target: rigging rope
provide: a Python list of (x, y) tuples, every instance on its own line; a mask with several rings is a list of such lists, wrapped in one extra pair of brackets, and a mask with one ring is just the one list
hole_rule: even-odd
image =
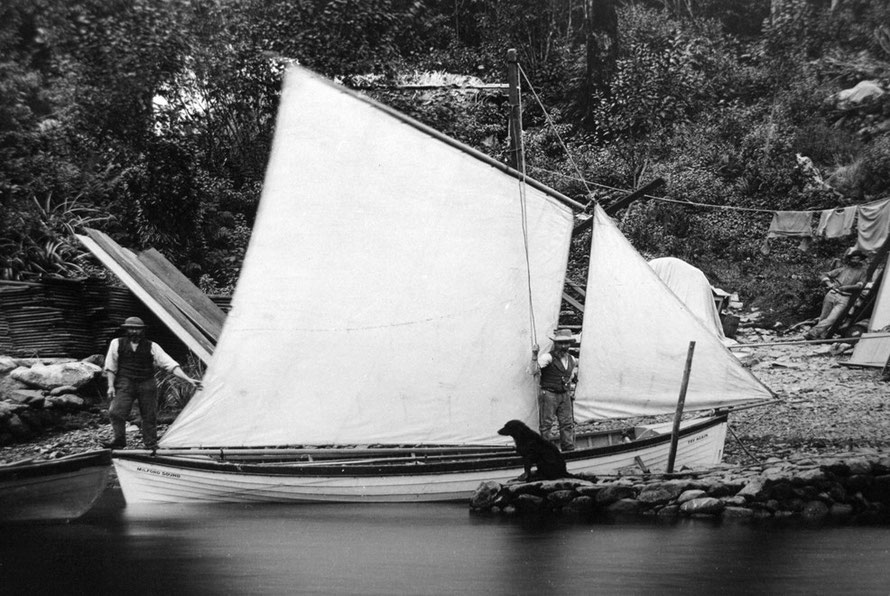
[(581, 181), (589, 198), (591, 194), (591, 190), (583, 176), (569, 149), (563, 140), (556, 126), (527, 76), (520, 64), (519, 71), (528, 85), (530, 90), (538, 104), (551, 128), (556, 136), (568, 159), (576, 173), (579, 181)]
[[(528, 234), (526, 183), (526, 167), (524, 155), (524, 147), (521, 126), (516, 126), (514, 132), (519, 149), (518, 153), (520, 158), (518, 162), (520, 173), (519, 183), (521, 214), (521, 219), (526, 265), (530, 329), (530, 336), (533, 350), (537, 349), (536, 320), (534, 311), (530, 256)], [(519, 89), (517, 110), (522, 114), (522, 106), (521, 91)], [(513, 124), (518, 124), (515, 119)]]
[[(799, 209), (772, 209), (752, 208), (727, 205), (721, 205), (704, 203), (700, 203), (679, 199), (671, 199), (666, 197), (650, 195), (642, 195), (649, 199), (656, 201), (679, 204), (694, 207), (767, 213), (774, 213), (786, 211), (800, 211), (805, 212), (820, 213), (827, 210), (850, 207), (873, 206), (887, 200), (886, 198), (878, 199), (861, 204), (841, 206), (833, 208)], [(633, 192), (629, 190), (613, 187), (607, 185), (585, 180), (583, 178), (569, 175), (536, 166), (529, 166), (530, 169), (561, 177), (568, 179), (582, 182), (590, 185), (608, 190), (626, 193)]]

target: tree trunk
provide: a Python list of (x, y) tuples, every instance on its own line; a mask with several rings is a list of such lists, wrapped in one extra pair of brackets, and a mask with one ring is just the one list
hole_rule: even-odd
[(593, 97), (594, 93), (606, 90), (613, 71), (618, 52), (618, 22), (615, 4), (615, 0), (585, 0), (584, 10), (585, 16), (586, 70), (585, 76), (583, 109), (585, 122), (589, 123), (593, 105)]

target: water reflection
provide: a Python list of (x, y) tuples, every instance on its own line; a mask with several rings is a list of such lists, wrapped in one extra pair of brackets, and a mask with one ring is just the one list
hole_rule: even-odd
[(883, 561), (890, 560), (890, 532), (879, 528), (792, 528), (763, 525), (722, 525), (693, 520), (676, 523), (579, 524), (557, 519), (515, 519), (470, 515), (464, 505), (155, 506), (125, 508), (119, 492), (110, 491), (88, 516), (69, 525), (14, 527), (0, 529), (0, 591), (4, 594), (77, 593), (168, 594), (478, 594), (600, 593), (605, 594), (677, 593), (699, 594), (886, 593), (890, 575)]

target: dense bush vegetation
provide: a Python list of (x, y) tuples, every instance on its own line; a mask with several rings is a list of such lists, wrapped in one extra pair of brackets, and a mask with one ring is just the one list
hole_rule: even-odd
[[(535, 177), (584, 203), (594, 199), (605, 203), (659, 176), (666, 180), (663, 198), (712, 206), (698, 207), (663, 201), (637, 202), (621, 216), (621, 226), (639, 250), (650, 256), (677, 255), (703, 268), (716, 284), (801, 316), (812, 313), (820, 298), (813, 279), (844, 247), (844, 242), (818, 242), (806, 252), (791, 242), (774, 242), (768, 256), (761, 252), (771, 210), (808, 210), (855, 204), (889, 195), (890, 179), (890, 95), (851, 108), (829, 98), (863, 80), (875, 80), (886, 89), (890, 56), (890, 5), (880, 0), (447, 0), (308, 0), (7, 0), (0, 13), (0, 279), (33, 279), (45, 275), (78, 276), (97, 272), (72, 235), (86, 225), (103, 229), (127, 247), (156, 246), (207, 291), (231, 291), (249, 237), (272, 133), (279, 82), (285, 64), (292, 60), (352, 85), (364, 85), (373, 96), (499, 159), (507, 159), (505, 99), (501, 93), (406, 92), (384, 87), (414, 72), (452, 72), (495, 82), (505, 81), (505, 49), (517, 47), (524, 71), (544, 105), (539, 105), (526, 83), (524, 98), (528, 169)], [(797, 166), (796, 154), (807, 155), (833, 188), (820, 187)], [(572, 275), (583, 275), (583, 243), (576, 242)]]

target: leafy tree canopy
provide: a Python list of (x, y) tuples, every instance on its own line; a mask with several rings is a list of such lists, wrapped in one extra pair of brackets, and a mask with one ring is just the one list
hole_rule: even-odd
[[(414, 72), (451, 72), (498, 84), (505, 80), (505, 50), (517, 48), (524, 73), (525, 141), (529, 170), (534, 176), (581, 201), (608, 201), (658, 176), (667, 180), (665, 198), (734, 209), (704, 209), (653, 201), (636, 203), (622, 217), (622, 226), (639, 249), (652, 256), (671, 255), (690, 259), (724, 284), (740, 288), (759, 278), (753, 294), (782, 283), (802, 311), (812, 307), (807, 282), (788, 291), (787, 265), (807, 279), (842, 247), (824, 242), (808, 253), (779, 243), (768, 257), (760, 252), (767, 213), (742, 209), (819, 209), (886, 197), (888, 185), (890, 94), (862, 105), (842, 107), (830, 97), (863, 80), (874, 80), (886, 90), (890, 50), (890, 5), (876, 0), (302, 0), (9, 0), (0, 9), (0, 277), (10, 279), (98, 274), (72, 235), (86, 226), (100, 227), (128, 247), (157, 247), (208, 291), (229, 291), (234, 284), (253, 221), (272, 133), (281, 72), (290, 60), (351, 85), (374, 81), (367, 93), (499, 159), (507, 159), (506, 97), (500, 92), (455, 93), (446, 89), (409, 92), (392, 87), (399, 77)], [(797, 165), (796, 154), (809, 156), (832, 187), (815, 187)], [(784, 279), (767, 280), (756, 271), (772, 271)], [(580, 257), (573, 270), (583, 273)]]

